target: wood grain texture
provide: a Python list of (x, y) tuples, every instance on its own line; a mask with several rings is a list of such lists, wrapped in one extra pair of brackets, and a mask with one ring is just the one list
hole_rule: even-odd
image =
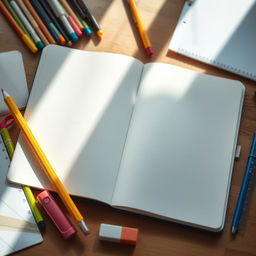
[[(103, 51), (123, 54), (136, 57), (145, 63), (155, 61), (177, 65), (200, 72), (240, 80), (246, 87), (246, 93), (239, 135), (239, 142), (242, 146), (240, 159), (235, 162), (226, 220), (224, 231), (219, 234), (214, 234), (138, 215), (118, 211), (104, 205), (87, 200), (75, 199), (77, 205), (85, 217), (92, 232), (91, 236), (85, 237), (80, 232), (71, 240), (65, 242), (48, 218), (46, 218), (46, 230), (43, 243), (15, 254), (20, 256), (27, 255), (43, 256), (47, 255), (78, 256), (82, 255), (91, 256), (115, 255), (152, 256), (168, 256), (172, 255), (187, 256), (199, 256), (203, 255), (212, 256), (220, 255), (227, 256), (251, 256), (256, 255), (256, 197), (254, 193), (244, 228), (234, 238), (231, 234), (230, 227), (236, 202), (245, 168), (253, 134), (256, 129), (256, 100), (254, 94), (256, 83), (250, 80), (173, 53), (167, 53), (168, 45), (178, 19), (184, 0), (138, 0), (138, 6), (155, 52), (154, 56), (150, 59), (146, 56), (137, 30), (131, 16), (126, 0), (87, 0), (88, 4), (95, 15), (105, 34), (100, 42), (96, 36), (90, 39), (84, 35), (72, 48), (94, 51)], [(0, 16), (0, 51), (19, 50), (23, 55), (28, 85), (30, 90), (41, 53), (33, 55), (20, 40), (1, 14)], [(139, 238), (136, 247), (106, 242), (101, 242), (98, 238), (99, 223), (105, 223), (135, 227), (139, 228)], [(16, 142), (18, 131), (17, 127), (13, 127), (11, 133)], [(33, 190), (37, 195), (37, 190)]]

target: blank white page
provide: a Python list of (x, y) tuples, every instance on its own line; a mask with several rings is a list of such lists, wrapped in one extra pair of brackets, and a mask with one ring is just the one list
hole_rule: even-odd
[[(25, 108), (28, 98), (28, 89), (27, 84), (24, 67), (21, 53), (17, 51), (12, 51), (8, 52), (4, 52), (0, 53), (0, 70), (1, 88), (3, 88), (15, 99), (16, 103), (19, 108)], [(9, 109), (2, 99), (0, 102), (0, 114), (4, 114), (9, 113)]]
[[(72, 195), (93, 198), (107, 203), (111, 201), (113, 191), (128, 127), (143, 66), (141, 62), (130, 57), (122, 55), (107, 53), (81, 51), (59, 46), (49, 46), (44, 49), (32, 89), (25, 115), (31, 129), (58, 176)], [(13, 182), (25, 184), (35, 187), (52, 189), (42, 172), (33, 160), (21, 136), (15, 150), (8, 177)]]
[(211, 230), (218, 231), (223, 227), (232, 170), (244, 92), (244, 87), (240, 82), (198, 73), (166, 64), (145, 64), (141, 84), (128, 134), (112, 204), (116, 206), (123, 206), (178, 222)]
[(243, 76), (256, 80), (256, 52), (255, 48), (256, 42), (256, 35), (255, 31), (256, 21), (256, 0), (213, 0), (194, 0), (190, 1), (186, 1), (170, 43), (169, 49), (182, 54), (207, 63)]

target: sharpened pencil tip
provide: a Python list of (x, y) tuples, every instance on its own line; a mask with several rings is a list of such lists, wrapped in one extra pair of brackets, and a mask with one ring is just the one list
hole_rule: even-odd
[(89, 235), (90, 233), (89, 228), (88, 228), (83, 220), (79, 221), (81, 222), (78, 222), (80, 228), (83, 232), (85, 235)]
[(11, 96), (2, 88), (1, 87), (2, 94), (5, 99), (6, 97)]

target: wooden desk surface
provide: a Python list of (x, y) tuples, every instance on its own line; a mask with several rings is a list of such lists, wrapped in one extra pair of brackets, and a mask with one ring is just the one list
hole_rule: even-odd
[[(173, 32), (180, 12), (185, 0), (140, 0), (138, 4), (144, 24), (148, 31), (155, 53), (152, 59), (146, 57), (136, 28), (129, 11), (126, 0), (88, 0), (88, 3), (102, 27), (105, 35), (100, 43), (96, 38), (89, 39), (84, 36), (73, 48), (95, 51), (104, 51), (124, 54), (136, 57), (144, 62), (155, 61), (173, 64), (201, 72), (240, 80), (246, 87), (246, 92), (244, 108), (239, 136), (239, 142), (242, 146), (241, 157), (235, 163), (227, 212), (225, 227), (222, 233), (214, 234), (156, 220), (146, 217), (122, 213), (108, 207), (90, 201), (75, 199), (79, 209), (86, 218), (92, 232), (91, 236), (85, 237), (80, 233), (72, 240), (64, 241), (49, 220), (46, 218), (47, 229), (43, 236), (45, 241), (41, 244), (14, 254), (18, 255), (55, 255), (78, 255), (105, 255), (162, 256), (177, 255), (181, 256), (190, 255), (204, 255), (247, 256), (256, 255), (256, 197), (254, 193), (244, 229), (238, 233), (236, 237), (231, 236), (230, 227), (235, 206), (247, 160), (253, 132), (256, 131), (256, 103), (253, 92), (256, 88), (256, 82), (238, 76), (181, 56), (174, 54), (167, 56), (168, 44)], [(32, 84), (41, 53), (33, 55), (23, 44), (1, 14), (0, 16), (0, 51), (19, 50), (23, 55), (29, 90)], [(139, 239), (136, 247), (99, 241), (98, 236), (99, 223), (105, 223), (135, 227), (139, 228)], [(11, 132), (15, 140), (18, 134), (18, 130), (15, 126)], [(34, 189), (35, 194), (39, 193)]]

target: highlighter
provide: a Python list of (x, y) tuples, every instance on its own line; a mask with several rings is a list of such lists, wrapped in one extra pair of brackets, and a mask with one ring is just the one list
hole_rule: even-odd
[(75, 229), (67, 218), (54, 199), (49, 192), (45, 190), (46, 191), (41, 192), (37, 197), (38, 201), (44, 209), (55, 225), (61, 234), (65, 239), (67, 239), (72, 236), (76, 233)]

